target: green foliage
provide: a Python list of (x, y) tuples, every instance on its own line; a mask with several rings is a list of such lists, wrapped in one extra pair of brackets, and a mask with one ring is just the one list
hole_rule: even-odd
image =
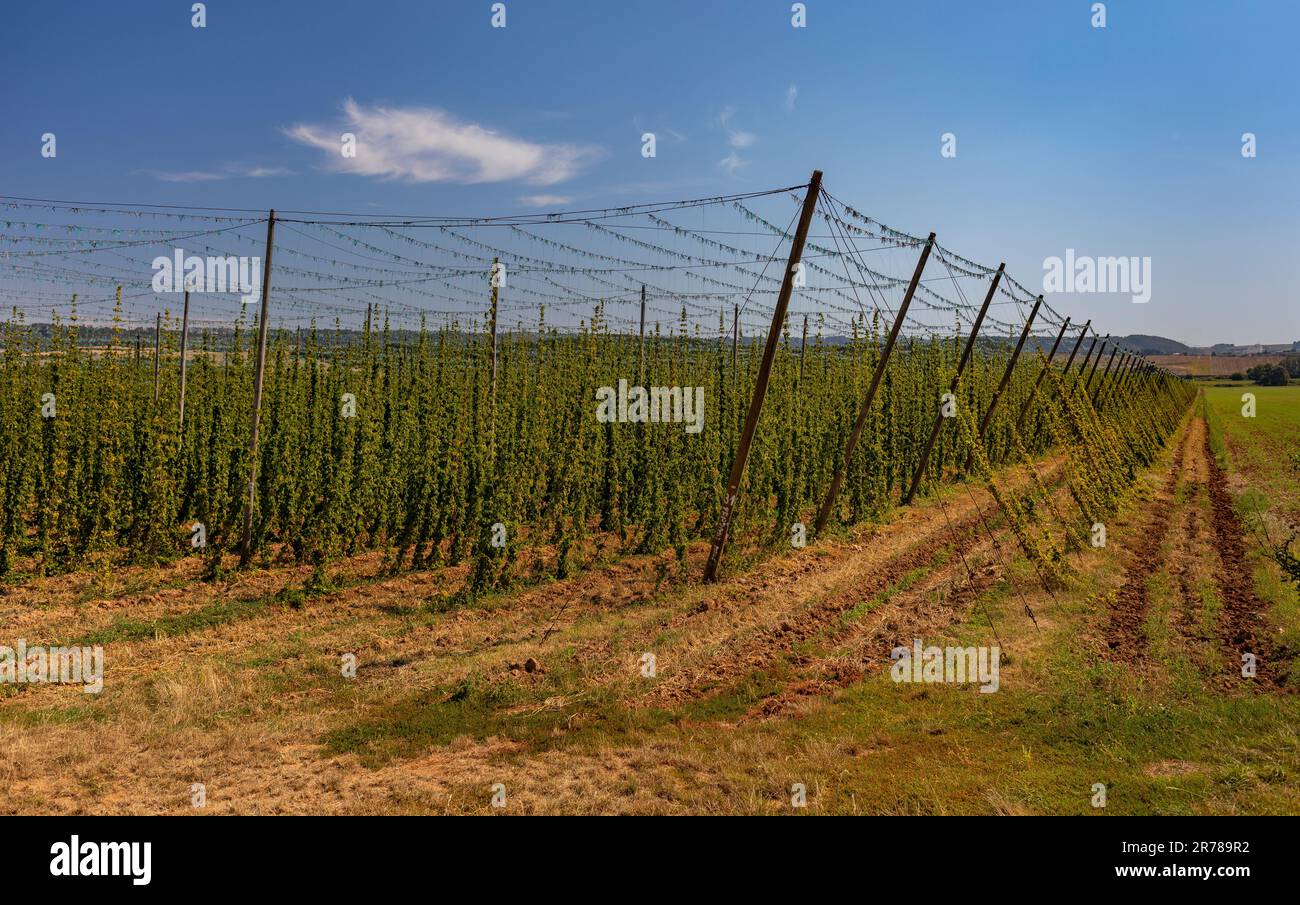
[(1246, 377), (1257, 384), (1264, 386), (1284, 386), (1288, 384), (1291, 375), (1288, 368), (1281, 364), (1261, 364), (1247, 370)]
[[(470, 596), (510, 586), (526, 561), (563, 577), (610, 553), (674, 551), (681, 569), (689, 542), (711, 537), (762, 356), (761, 341), (741, 342), (733, 361), (729, 344), (692, 335), (686, 322), (648, 334), (643, 347), (636, 336), (610, 331), (600, 305), (579, 332), (537, 328), (500, 335), (494, 388), (486, 324), (393, 334), (386, 327), (352, 335), (310, 327), (270, 336), (259, 446), (253, 540), (258, 560), (316, 565), (367, 551), (382, 551), (391, 571), (468, 563)], [(191, 335), (184, 431), (178, 425), (175, 343), (164, 349), (161, 386), (155, 402), (151, 355), (124, 348), (114, 336), (95, 348), (79, 343), (76, 322), (36, 332), (15, 312), (0, 334), (0, 572), (16, 568), (43, 573), (186, 555), (204, 555), (210, 578), (221, 576), (221, 555), (238, 547), (247, 503), (254, 329), (242, 323), (219, 344), (212, 334)], [(733, 544), (787, 547), (793, 522), (810, 524), (836, 469), (880, 351), (882, 324), (854, 321), (850, 343), (824, 343), (822, 324), (813, 320), (806, 344), (780, 343), (733, 525)], [(1139, 463), (1151, 460), (1177, 412), (1177, 383), (1155, 380), (1115, 402), (1105, 418), (1057, 374), (1039, 396), (1046, 428), (1020, 436), (1010, 421), (1037, 375), (1036, 361), (1018, 366), (985, 437), (981, 468), (1040, 453), (1051, 442), (1067, 445), (1081, 505), (1091, 513), (1106, 512)], [(960, 356), (960, 340), (939, 337), (902, 339), (891, 357), (833, 516), (841, 524), (877, 518), (899, 497), (915, 471), (939, 398)], [(704, 387), (704, 430), (688, 434), (681, 424), (601, 423), (596, 417), (598, 387), (617, 387), (621, 378), (631, 385)], [(986, 410), (1005, 364), (1005, 347), (978, 347), (959, 389), (964, 412)], [(967, 460), (970, 438), (950, 429), (941, 433), (931, 458), (933, 476)], [(189, 544), (195, 522), (205, 526), (207, 549)], [(58, 414), (42, 418), (42, 398), (53, 393)], [(1136, 414), (1150, 406), (1160, 424)]]

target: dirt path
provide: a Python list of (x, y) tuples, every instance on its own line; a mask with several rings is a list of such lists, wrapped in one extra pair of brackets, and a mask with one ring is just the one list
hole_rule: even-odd
[[(1105, 642), (1111, 656), (1136, 667), (1151, 667), (1151, 636), (1161, 637), (1164, 656), (1186, 656), (1208, 680), (1225, 688), (1253, 680), (1270, 689), (1278, 684), (1270, 666), (1262, 603), (1254, 590), (1254, 578), (1246, 554), (1245, 537), (1228, 492), (1226, 475), (1213, 453), (1208, 425), (1198, 410), (1182, 426), (1174, 455), (1128, 558), (1124, 583), (1109, 610)], [(1257, 676), (1251, 680), (1241, 676), (1243, 653), (1256, 655)], [(1164, 626), (1157, 624), (1163, 615), (1153, 605), (1153, 592), (1171, 598)]]
[(1127, 663), (1138, 663), (1145, 657), (1148, 638), (1144, 627), (1149, 613), (1149, 577), (1162, 556), (1161, 550), (1173, 522), (1171, 516), (1179, 483), (1183, 478), (1189, 448), (1198, 449), (1191, 441), (1192, 426), (1184, 425), (1170, 469), (1156, 496), (1145, 523), (1130, 553), (1125, 580), (1109, 609), (1106, 644), (1111, 656)]
[(1255, 592), (1252, 569), (1247, 560), (1244, 533), (1227, 488), (1227, 476), (1214, 455), (1207, 432), (1203, 445), (1204, 455), (1208, 464), (1208, 486), (1215, 543), (1221, 564), (1216, 574), (1222, 601), (1219, 635), (1229, 665), (1229, 676), (1240, 681), (1250, 681), (1240, 675), (1244, 655), (1251, 654), (1255, 656), (1256, 680), (1267, 687), (1276, 687), (1278, 683), (1277, 673), (1273, 666), (1263, 619), (1264, 605)]

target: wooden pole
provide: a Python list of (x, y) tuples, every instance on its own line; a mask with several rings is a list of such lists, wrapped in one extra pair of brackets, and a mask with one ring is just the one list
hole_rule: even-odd
[(269, 296), (271, 287), (272, 259), (274, 243), (275, 211), (271, 209), (268, 216), (263, 268), (257, 347), (255, 363), (253, 406), (248, 452), (249, 456), (249, 471), (248, 500), (245, 516), (240, 551), (240, 565), (244, 566), (250, 561), (253, 553), (252, 533), (256, 500), (257, 458), (261, 407), (263, 390), (269, 315)]
[[(952, 379), (949, 392), (956, 393), (961, 375), (972, 354), (978, 333), (1004, 271), (1005, 263), (1000, 263), (985, 298), (962, 353), (956, 373)], [(942, 409), (936, 413), (931, 433), (923, 450), (921, 459), (910, 486), (902, 501), (902, 505), (910, 504), (924, 475), (933, 446), (938, 436), (943, 420)]]
[(154, 395), (154, 403), (157, 404), (159, 398), (160, 384), (160, 351), (161, 329), (161, 312), (157, 312), (156, 317), (154, 358), (153, 365)]
[(738, 303), (733, 303), (733, 333), (731, 370), (733, 379), (732, 394), (734, 400), (736, 390), (737, 368), (737, 356), (739, 332), (739, 308)]
[[(1096, 374), (1097, 369), (1108, 342), (1104, 341), (1100, 352), (1094, 362), (1085, 385), (1085, 392), (1090, 394), (1092, 382)], [(1111, 362), (1112, 362), (1118, 349), (1113, 346), (1106, 370), (1109, 371)], [(1109, 333), (1106, 338), (1109, 340)], [(1105, 375), (1103, 373), (1103, 380)]]
[(1119, 386), (1118, 391), (1122, 392), (1133, 384), (1139, 378), (1144, 360), (1141, 355), (1134, 353), (1131, 358), (1130, 364)]
[(1094, 409), (1099, 409), (1101, 399), (1108, 384), (1107, 378), (1111, 371), (1111, 367), (1118, 351), (1118, 347), (1112, 348), (1112, 350), (1106, 366), (1098, 383), (1098, 389), (1091, 394), (1091, 399)]
[(806, 314), (803, 318), (802, 328), (801, 345), (799, 359), (798, 382), (802, 386), (804, 371), (804, 366), (807, 342), (808, 319)]
[(1134, 367), (1128, 369), (1128, 379), (1124, 385), (1136, 384), (1140, 385), (1143, 377), (1147, 376), (1147, 359), (1144, 355), (1134, 354)]
[(731, 366), (732, 384), (729, 404), (727, 434), (731, 435), (735, 428), (735, 420), (734, 416), (736, 409), (738, 370), (739, 307), (738, 303), (733, 303), (733, 325), (731, 359)]
[(498, 279), (499, 259), (494, 257), (492, 269), (491, 286), (490, 335), (490, 354), (491, 360), (490, 373), (491, 405), (494, 424), (495, 417), (497, 378), (497, 323), (499, 292)]
[(1134, 353), (1131, 364), (1122, 386), (1125, 388), (1131, 385), (1141, 371), (1145, 361), (1144, 357), (1138, 353)]
[(1128, 383), (1129, 379), (1138, 360), (1138, 356), (1133, 353), (1126, 351), (1120, 367), (1117, 371), (1116, 377), (1112, 379), (1110, 389), (1106, 394), (1104, 401), (1108, 405), (1114, 400), (1117, 395), (1123, 392)]
[(1128, 385), (1133, 372), (1139, 359), (1136, 353), (1126, 352), (1126, 359), (1123, 372), (1115, 383), (1115, 388), (1110, 395), (1113, 396), (1117, 393), (1122, 393)]
[[(976, 443), (982, 442), (1000, 398), (1014, 373), (1014, 369), (1043, 300), (1043, 296), (1039, 295), (1034, 303), (1012, 355), (1008, 362), (1002, 378), (993, 395), (981, 421), (975, 439)], [(971, 449), (963, 469), (969, 472), (973, 463), (975, 449)]]
[(1141, 388), (1148, 382), (1152, 368), (1143, 356), (1138, 355), (1135, 363), (1130, 372), (1129, 378), (1126, 385), (1132, 386), (1136, 388)]
[(1064, 335), (1070, 324), (1070, 319), (1066, 317), (1047, 357), (1029, 394), (1022, 405), (1016, 420), (1016, 430), (1020, 431), (1026, 416), (1050, 367)]
[[(1068, 376), (1070, 369), (1083, 340), (1087, 335), (1091, 326), (1090, 318), (1085, 324), (1073, 347), (1069, 357), (1062, 371), (1062, 377)], [(1036, 446), (1040, 439), (1043, 427), (1043, 421), (1038, 421), (1031, 447)], [(1029, 409), (1027, 405), (1021, 415), (1022, 420)], [(1040, 377), (1045, 376), (1046, 370), (1040, 373)]]
[[(1066, 331), (1070, 324), (1070, 318), (1066, 318), (1045, 360), (1036, 380), (1017, 417), (1016, 430), (1020, 431), (1024, 420), (1038, 393), (1042, 382), (1052, 365), (1053, 360)], [(1063, 373), (1068, 373), (1074, 357), (1090, 325), (1090, 320), (1084, 327), (1075, 343), (1070, 356), (1065, 365)], [(1032, 472), (1034, 467), (1028, 456), (1032, 447), (1025, 447), (1026, 458), (1025, 463)], [(1033, 441), (1036, 446), (1041, 432), (1041, 421)], [(1079, 502), (1080, 512), (1087, 521), (1087, 513)]]
[(1100, 336), (1093, 330), (1093, 339), (1089, 347), (1084, 359), (1076, 376), (1076, 383), (1082, 376), (1088, 365), (1093, 353), (1097, 346)]
[(1084, 326), (1079, 337), (1074, 346), (1063, 370), (1063, 374), (1068, 374), (1070, 368), (1073, 362), (1083, 340), (1086, 336), (1091, 326), (1091, 319)]
[(641, 288), (640, 305), (639, 361), (638, 372), (638, 385), (645, 387), (645, 326), (646, 304), (646, 288), (644, 283)]
[(843, 460), (833, 478), (830, 488), (818, 514), (814, 529), (814, 535), (820, 534), (828, 521), (845, 476), (847, 468), (863, 430), (876, 393), (915, 292), (927, 262), (935, 240), (935, 233), (931, 232), (927, 239), (911, 280), (901, 303), (873, 374), (872, 379), (847, 444)]
[[(1097, 353), (1096, 358), (1092, 360), (1091, 367), (1085, 385), (1085, 393), (1089, 391), (1098, 366), (1104, 354), (1110, 338), (1110, 334), (1102, 338)], [(1089, 363), (1085, 360), (1085, 366)]]
[(1104, 406), (1111, 396), (1114, 388), (1120, 379), (1128, 363), (1129, 355), (1128, 351), (1120, 350), (1119, 360), (1109, 381), (1104, 381), (1098, 385), (1096, 404), (1099, 409)]
[(772, 366), (793, 288), (794, 272), (800, 260), (820, 191), (822, 174), (819, 170), (813, 172), (803, 204), (766, 342), (762, 360), (738, 447), (733, 461), (726, 494), (704, 574), (705, 581), (716, 581), (718, 567), (726, 544), (754, 432), (760, 417)]
[(182, 327), (180, 341), (180, 372), (179, 376), (178, 423), (179, 431), (183, 437), (184, 426), (187, 368), (187, 359), (188, 320), (190, 301), (190, 290), (185, 290), (184, 297)]

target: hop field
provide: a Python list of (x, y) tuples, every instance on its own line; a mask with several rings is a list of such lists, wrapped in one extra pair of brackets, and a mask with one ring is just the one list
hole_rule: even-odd
[[(708, 203), (775, 252), (720, 243), (739, 229), (687, 229), (650, 211), (516, 230), (513, 248), (473, 238), (475, 225), (438, 226), (436, 242), (380, 223), (294, 221), (296, 241), (272, 243), (274, 216), (213, 228), (265, 228), (279, 267), (342, 303), (331, 327), (301, 286), (282, 289), (284, 304), (191, 322), (169, 310), (141, 317), (139, 298), (119, 285), (92, 317), (64, 300), (40, 323), (17, 306), (4, 324), (0, 350), (0, 611), (24, 645), (99, 653), (92, 701), (69, 683), (4, 683), (0, 735), (22, 747), (22, 772), (0, 803), (7, 810), (477, 812), (502, 788), (523, 812), (776, 812), (796, 798), (819, 813), (1080, 812), (1102, 784), (1121, 813), (1289, 809), (1295, 804), (1282, 779), (1298, 764), (1284, 754), (1297, 672), (1293, 592), (1276, 563), (1251, 544), (1233, 475), (1263, 469), (1289, 437), (1284, 397), (1262, 392), (1258, 433), (1225, 426), (1225, 398), (1196, 391), (1032, 296), (1008, 275), (906, 235), (809, 189), (827, 234), (801, 240), (738, 201)], [(984, 684), (973, 692), (964, 676), (933, 686), (898, 685), (898, 651), (969, 651)], [(370, 288), (396, 289), (414, 262), (455, 297), (438, 324), (422, 306), (363, 304)], [(371, 264), (322, 260), (303, 229), (356, 243)], [(892, 274), (839, 243), (852, 231), (893, 258)], [(49, 785), (71, 750), (81, 766), (64, 801)], [(1219, 743), (1225, 726), (1247, 726), (1263, 747)], [(1112, 748), (1080, 743), (1082, 726), (1103, 726)], [(223, 297), (198, 294), (200, 310), (231, 314)], [(634, 228), (670, 231), (677, 246), (653, 244)], [(610, 277), (635, 264), (636, 284), (616, 289)], [(594, 230), (594, 249), (559, 229)], [(907, 752), (862, 768), (873, 751)]]
[[(318, 564), (372, 550), (383, 551), (394, 570), (474, 561), (480, 589), (509, 585), (545, 550), (547, 572), (562, 577), (597, 534), (627, 552), (684, 551), (689, 541), (708, 536), (714, 526), (761, 355), (762, 344), (744, 341), (736, 350), (683, 329), (645, 339), (609, 330), (598, 309), (581, 333), (538, 328), (500, 336), (495, 393), (488, 334), (457, 329), (276, 332), (269, 344), (253, 536), (261, 560)], [(152, 356), (135, 354), (120, 336), (92, 349), (79, 342), (77, 326), (58, 325), (47, 340), (14, 319), (5, 324), (0, 377), (1, 573), (53, 574), (86, 566), (165, 561), (183, 555), (205, 556), (215, 568), (239, 543), (247, 490), (255, 331), (241, 329), (221, 340), (206, 332), (190, 341), (183, 425), (179, 413), (179, 359), (175, 331), (165, 329), (157, 380)], [(748, 470), (737, 524), (738, 544), (754, 548), (787, 546), (793, 522), (810, 522), (837, 466), (882, 342), (880, 323), (872, 320), (844, 344), (782, 341)], [(906, 340), (890, 362), (862, 439), (849, 466), (836, 521), (846, 525), (879, 516), (901, 496), (914, 472), (938, 402), (936, 389), (951, 379), (961, 350), (958, 339)], [(645, 385), (704, 388), (703, 430), (695, 435), (671, 424), (600, 423), (597, 389), (643, 380)], [(983, 447), (995, 466), (1014, 456), (1011, 423), (1042, 368), (1030, 358), (1017, 367)], [(1009, 344), (979, 347), (959, 390), (962, 409), (985, 410), (1010, 354)], [(958, 431), (945, 431), (932, 453), (930, 475), (961, 466), (968, 448)], [(1060, 429), (1036, 413), (1025, 427), (1024, 452), (1037, 455)], [(492, 525), (504, 525), (505, 545), (494, 545)], [(196, 547), (194, 524), (203, 525), (204, 546)]]

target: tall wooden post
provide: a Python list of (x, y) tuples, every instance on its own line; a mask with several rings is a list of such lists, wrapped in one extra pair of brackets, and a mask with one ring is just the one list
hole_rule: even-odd
[(1140, 355), (1132, 352), (1128, 366), (1117, 387), (1117, 392), (1122, 392), (1131, 385), (1136, 375), (1140, 370), (1142, 359)]
[(161, 330), (161, 312), (157, 312), (156, 317), (154, 358), (153, 364), (154, 400), (155, 406), (159, 400), (160, 384), (160, 352)]
[(180, 372), (179, 376), (178, 423), (179, 431), (183, 437), (184, 425), (186, 388), (187, 370), (187, 358), (188, 320), (190, 300), (190, 292), (187, 288), (184, 295), (182, 326), (180, 341)]
[(802, 385), (804, 373), (804, 366), (807, 342), (808, 322), (808, 316), (803, 315), (801, 343), (799, 358), (798, 381), (799, 385)]
[(803, 204), (775, 308), (755, 385), (741, 437), (733, 462), (717, 528), (705, 569), (704, 577), (707, 582), (716, 580), (718, 567), (727, 541), (754, 432), (760, 417), (772, 366), (793, 288), (794, 272), (801, 258), (809, 227), (820, 192), (822, 174), (820, 170), (813, 172)]
[(731, 367), (733, 380), (732, 392), (733, 400), (736, 392), (737, 358), (739, 331), (739, 307), (738, 303), (733, 303), (733, 329), (732, 356)]
[(499, 292), (499, 259), (494, 257), (491, 274), (491, 305), (489, 322), (490, 334), (490, 356), (491, 360), (490, 371), (491, 405), (494, 423), (496, 405), (497, 371), (497, 323)]
[(1117, 372), (1116, 377), (1112, 379), (1110, 389), (1105, 396), (1105, 402), (1109, 405), (1116, 396), (1123, 393), (1128, 384), (1134, 369), (1139, 359), (1135, 353), (1126, 351), (1121, 367)]
[[(1097, 369), (1109, 340), (1109, 333), (1106, 339), (1103, 343), (1097, 357), (1094, 361), (1087, 380), (1085, 384), (1085, 392), (1090, 394), (1092, 382), (1095, 376)], [(1107, 372), (1109, 369), (1110, 363), (1114, 358), (1117, 350), (1112, 346), (1111, 356), (1107, 366)]]
[(1107, 378), (1110, 374), (1112, 365), (1118, 352), (1118, 346), (1112, 348), (1110, 357), (1108, 358), (1106, 367), (1103, 371), (1099, 381), (1097, 390), (1092, 392), (1091, 399), (1094, 409), (1098, 408), (1102, 396), (1107, 386)]
[(1093, 352), (1096, 348), (1100, 338), (1094, 329), (1093, 334), (1093, 339), (1089, 347), (1084, 359), (1076, 376), (1076, 382), (1081, 379), (1083, 374), (1087, 369), (1088, 364), (1092, 357)]
[(1103, 407), (1111, 397), (1127, 366), (1130, 356), (1127, 351), (1120, 350), (1119, 360), (1109, 381), (1103, 380), (1098, 389), (1096, 404), (1098, 408)]
[(638, 370), (638, 385), (645, 387), (645, 326), (646, 304), (646, 288), (644, 283), (641, 288), (640, 303), (639, 361)]
[(1085, 324), (1074, 346), (1063, 370), (1063, 374), (1068, 374), (1070, 368), (1074, 360), (1082, 342), (1089, 330), (1091, 325), (1090, 318)]
[(272, 208), (269, 212), (263, 266), (257, 347), (255, 363), (253, 405), (248, 453), (249, 457), (249, 473), (248, 498), (240, 550), (240, 565), (245, 566), (251, 559), (253, 551), (252, 534), (256, 501), (257, 459), (260, 419), (263, 390), (269, 315), (269, 296), (271, 287), (272, 259), (274, 243), (275, 212)]
[(733, 303), (733, 322), (731, 360), (731, 369), (732, 383), (729, 404), (727, 427), (728, 437), (732, 434), (735, 428), (735, 415), (737, 398), (739, 318), (739, 303)]
[(911, 280), (899, 308), (887, 338), (847, 444), (843, 460), (833, 478), (830, 488), (818, 514), (814, 529), (814, 535), (819, 534), (825, 528), (842, 485), (848, 466), (868, 417), (876, 393), (915, 292), (927, 262), (935, 240), (935, 233), (931, 232), (927, 239)]
[(1130, 371), (1130, 373), (1125, 385), (1140, 389), (1147, 383), (1150, 373), (1150, 366), (1143, 356), (1137, 355), (1135, 364)]
[[(1089, 371), (1087, 380), (1085, 383), (1085, 391), (1090, 387), (1092, 378), (1101, 359), (1105, 352), (1106, 346), (1110, 337), (1109, 333), (1105, 337), (1101, 337), (1097, 350), (1097, 354), (1095, 359), (1091, 359), (1091, 348), (1090, 350), (1091, 368)], [(1085, 359), (1084, 366), (1080, 372), (1080, 377), (1089, 364), (1089, 359)]]
[(1128, 386), (1140, 359), (1137, 353), (1129, 352), (1125, 368), (1116, 384), (1116, 393), (1122, 393)]
[(1061, 328), (1028, 395), (1023, 403), (1016, 420), (1016, 430), (1020, 431), (1026, 416), (1050, 367), (1064, 335), (1070, 324), (1070, 318), (1067, 317), (1062, 324)]
[[(979, 425), (975, 440), (977, 444), (983, 441), (987, 429), (1001, 396), (1014, 373), (1014, 369), (1043, 300), (1043, 296), (1039, 295), (1034, 303), (1012, 355), (1009, 360), (1001, 380), (994, 393)], [(963, 469), (969, 472), (973, 463), (975, 449), (971, 449)], [(1057, 339), (1059, 343), (1060, 334)]]
[[(950, 392), (955, 394), (958, 388), (960, 378), (971, 356), (981, 326), (1004, 271), (1005, 264), (1001, 263), (991, 283), (985, 299), (973, 326), (963, 351), (956, 373), (951, 381)], [(931, 433), (923, 450), (921, 459), (911, 484), (902, 501), (903, 506), (910, 504), (924, 475), (933, 446), (938, 436), (943, 421), (942, 408), (936, 414)]]
[[(1062, 377), (1068, 376), (1070, 369), (1078, 351), (1091, 326), (1090, 318), (1082, 329), (1062, 370)], [(1043, 428), (1043, 421), (1038, 421), (1031, 447), (1032, 449), (1039, 441)], [(1027, 405), (1021, 414), (1022, 421), (1027, 411)], [(1044, 369), (1040, 377), (1047, 373)]]

